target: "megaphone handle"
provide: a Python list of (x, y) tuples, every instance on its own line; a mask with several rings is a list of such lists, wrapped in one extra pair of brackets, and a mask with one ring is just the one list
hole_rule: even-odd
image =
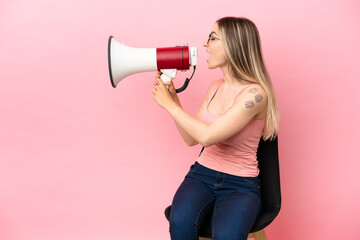
[(177, 69), (163, 69), (161, 70), (160, 70), (163, 74), (162, 73), (160, 77), (164, 83), (165, 84), (169, 82), (173, 79), (175, 78)]

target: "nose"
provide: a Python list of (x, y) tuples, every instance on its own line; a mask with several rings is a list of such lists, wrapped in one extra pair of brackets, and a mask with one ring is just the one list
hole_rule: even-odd
[(206, 47), (208, 46), (208, 40), (206, 40), (203, 42), (203, 46)]

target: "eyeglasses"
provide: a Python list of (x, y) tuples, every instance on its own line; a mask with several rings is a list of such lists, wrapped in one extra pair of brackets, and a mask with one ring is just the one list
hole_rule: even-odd
[(216, 39), (221, 40), (220, 38), (213, 36), (212, 37), (212, 32), (211, 35), (210, 33), (207, 41), (207, 44), (209, 44), (209, 41), (212, 40), (212, 41)]

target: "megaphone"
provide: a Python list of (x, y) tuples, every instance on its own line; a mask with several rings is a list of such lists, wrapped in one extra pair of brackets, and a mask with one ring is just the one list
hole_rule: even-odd
[[(194, 66), (194, 72), (197, 64), (197, 47), (190, 47), (183, 45), (173, 47), (161, 48), (137, 48), (125, 46), (124, 44), (117, 42), (111, 35), (108, 40), (108, 64), (111, 83), (114, 88), (116, 87), (119, 82), (128, 76), (136, 73), (152, 71), (160, 71), (163, 73), (160, 77), (164, 83), (171, 81), (176, 75), (177, 70), (184, 71), (190, 69), (190, 66)], [(187, 79), (183, 87), (177, 90), (177, 92), (183, 91), (187, 86), (191, 78)]]

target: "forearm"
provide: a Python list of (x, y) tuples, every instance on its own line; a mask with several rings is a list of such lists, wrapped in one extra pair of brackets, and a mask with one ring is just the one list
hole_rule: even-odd
[[(185, 142), (188, 146), (193, 146), (199, 143), (197, 141), (187, 133), (175, 119), (174, 120), (175, 124), (180, 134)], [(177, 95), (173, 96), (173, 100), (182, 108), (179, 98), (178, 98)]]
[(178, 106), (180, 107), (174, 108), (170, 111), (169, 112), (170, 114), (173, 118), (175, 122), (181, 129), (183, 131), (192, 138), (195, 142), (199, 143), (204, 146), (208, 145), (209, 134), (210, 126), (191, 116), (184, 111), (181, 107), (181, 105)]

